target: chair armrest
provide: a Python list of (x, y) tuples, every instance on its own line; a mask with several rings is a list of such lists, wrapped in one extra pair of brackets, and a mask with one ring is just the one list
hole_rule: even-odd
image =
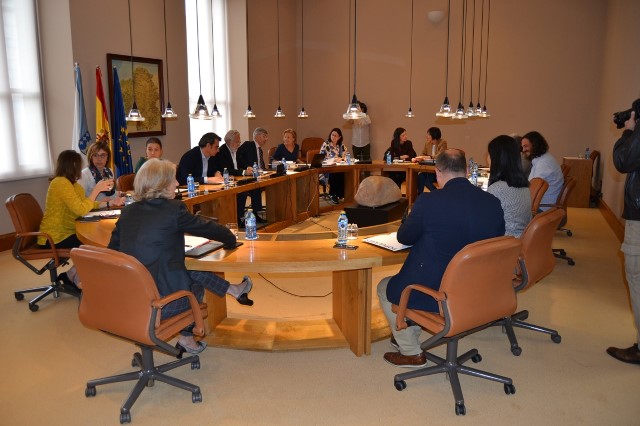
[(442, 301), (446, 300), (446, 294), (432, 289), (423, 285), (411, 284), (406, 287), (401, 294), (401, 296), (396, 315), (396, 329), (399, 330), (407, 328), (407, 324), (405, 319), (409, 297), (411, 292), (415, 290), (425, 294), (431, 297), (437, 301), (441, 312), (442, 312)]
[(51, 257), (54, 259), (56, 267), (60, 266), (61, 263), (53, 240), (49, 234), (42, 232), (22, 232), (20, 233), (16, 233), (16, 241), (15, 246), (16, 248), (22, 238), (29, 237), (35, 237), (44, 236), (47, 240), (50, 246), (50, 249), (42, 248), (43, 252), (45, 251), (49, 251)]
[(159, 309), (161, 309), (169, 303), (182, 298), (187, 297), (189, 301), (190, 307), (194, 317), (195, 325), (192, 332), (197, 335), (204, 335), (204, 325), (199, 303), (198, 301), (193, 293), (185, 290), (181, 290), (156, 300), (152, 301), (152, 307)]
[(514, 289), (517, 293), (528, 285), (528, 274), (524, 260), (523, 255), (519, 256), (517, 265), (514, 272), (514, 277), (512, 281), (514, 285)]

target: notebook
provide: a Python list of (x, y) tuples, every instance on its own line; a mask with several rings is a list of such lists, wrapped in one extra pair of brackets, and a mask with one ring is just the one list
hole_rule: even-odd
[(398, 251), (406, 249), (412, 246), (401, 244), (397, 239), (397, 232), (387, 234), (382, 234), (375, 236), (363, 239), (364, 242), (392, 251)]
[(213, 241), (206, 238), (189, 235), (185, 235), (185, 256), (190, 257), (200, 257), (219, 249), (223, 247), (223, 243), (217, 241)]

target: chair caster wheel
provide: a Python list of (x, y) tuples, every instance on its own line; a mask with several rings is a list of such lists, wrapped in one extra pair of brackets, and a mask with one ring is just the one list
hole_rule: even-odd
[(573, 266), (575, 265), (575, 261), (573, 259), (569, 259), (568, 261), (568, 265)]
[(550, 336), (552, 341), (557, 344), (559, 344), (560, 343), (562, 339), (560, 335), (558, 334), (554, 334)]
[(455, 409), (456, 416), (457, 415), (465, 415), (466, 413), (466, 409), (464, 404), (456, 404)]
[(16, 292), (14, 294), (16, 300), (19, 301), (23, 300), (24, 298), (24, 294)]
[(573, 233), (572, 235), (572, 231), (568, 230), (567, 232), (567, 236), (570, 237), (572, 237)]
[(39, 310), (39, 306), (36, 304), (29, 304), (29, 308), (31, 312), (37, 312)]
[(512, 384), (504, 384), (504, 390), (505, 394), (509, 395), (511, 394), (515, 394), (516, 390), (514, 385)]
[(121, 413), (120, 416), (120, 424), (129, 423), (131, 422), (131, 417), (130, 413), (126, 412), (128, 413)]
[(202, 402), (202, 395), (200, 391), (192, 393), (192, 402), (195, 403)]
[(404, 390), (406, 387), (406, 382), (402, 380), (400, 381), (394, 381), (394, 385), (397, 390), (400, 391)]
[(85, 396), (88, 397), (92, 397), (96, 395), (96, 388), (92, 386), (87, 386), (87, 388), (85, 390)]
[(480, 354), (476, 354), (471, 358), (472, 362), (477, 363), (481, 362), (482, 360), (482, 356)]
[(518, 346), (516, 346), (511, 348), (511, 351), (514, 356), (520, 356), (522, 352), (522, 349)]
[(200, 369), (200, 362), (198, 359), (197, 361), (193, 361), (191, 364), (191, 369), (193, 370)]

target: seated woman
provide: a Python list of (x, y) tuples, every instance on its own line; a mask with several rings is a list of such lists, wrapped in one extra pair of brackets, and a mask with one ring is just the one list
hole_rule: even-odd
[[(343, 159), (346, 154), (343, 144), (343, 137), (341, 129), (337, 128), (333, 128), (330, 133), (328, 139), (324, 142), (320, 149), (320, 154), (325, 154), (325, 158), (330, 159), (339, 160)], [(339, 204), (341, 198), (344, 198), (344, 173), (338, 173), (332, 172), (332, 173), (321, 175), (320, 179), (328, 181), (329, 187), (329, 201), (333, 204)]]
[(162, 143), (158, 138), (154, 137), (150, 137), (146, 142), (146, 157), (141, 157), (137, 163), (134, 170), (136, 174), (140, 168), (148, 159), (155, 158), (161, 159), (163, 154), (163, 150)]
[[(167, 160), (149, 159), (140, 169), (135, 177), (133, 198), (137, 201), (124, 208), (112, 234), (108, 247), (128, 254), (139, 260), (149, 270), (155, 281), (161, 297), (182, 290), (192, 291), (199, 301), (203, 300), (205, 288), (220, 297), (230, 294), (241, 304), (250, 306), (254, 303), (247, 297), (253, 285), (249, 277), (245, 276), (241, 283), (233, 285), (212, 272), (187, 270), (185, 266), (184, 235), (186, 233), (223, 242), (226, 248), (235, 248), (236, 239), (229, 229), (205, 218), (191, 214), (182, 201), (174, 200), (176, 189), (178, 185), (176, 178), (176, 166)], [(206, 348), (206, 342), (196, 342), (191, 331), (192, 326), (182, 331), (176, 347), (191, 353), (200, 353)], [(189, 309), (189, 301), (184, 298), (170, 303), (162, 309), (161, 318), (169, 318)]]
[(531, 219), (531, 196), (528, 188), (529, 182), (522, 169), (520, 157), (520, 146), (513, 137), (502, 135), (493, 139), (488, 146), (490, 161), (490, 174), (488, 191), (499, 199), (504, 212), (505, 226), (505, 235), (512, 236), (519, 238)]
[(284, 158), (285, 161), (299, 162), (299, 146), (297, 143), (297, 135), (294, 129), (288, 129), (284, 130), (283, 135), (283, 143), (279, 144), (274, 153), (273, 158), (269, 159), (270, 162), (275, 161), (280, 161)]
[[(78, 247), (82, 244), (75, 232), (75, 219), (86, 214), (93, 209), (109, 206), (110, 201), (96, 201), (99, 194), (107, 191), (111, 191), (114, 185), (113, 179), (100, 180), (96, 182), (89, 194), (85, 196), (85, 190), (78, 182), (81, 176), (83, 161), (81, 155), (73, 150), (65, 150), (60, 153), (57, 159), (55, 174), (48, 188), (43, 218), (39, 228), (40, 232), (46, 233), (51, 237), (56, 248), (71, 248)], [(75, 266), (66, 272), (59, 274), (58, 278), (69, 291), (80, 293)], [(37, 243), (41, 246), (47, 248), (52, 247), (46, 237), (38, 237)], [(116, 205), (121, 205), (124, 199), (115, 199)]]
[[(393, 159), (398, 159), (404, 161), (410, 161), (417, 156), (412, 144), (412, 143), (408, 138), (407, 131), (403, 128), (400, 127), (395, 129), (390, 147), (385, 154), (385, 159), (387, 152), (390, 152)], [(400, 188), (406, 177), (406, 172), (389, 172), (388, 175)]]
[[(89, 197), (98, 182), (105, 180), (114, 181), (114, 174), (106, 165), (110, 163), (111, 155), (111, 151), (108, 142), (102, 141), (98, 141), (89, 146), (87, 153), (88, 167), (83, 169), (78, 183), (84, 188), (85, 196)], [(124, 200), (119, 197), (115, 190), (115, 186), (112, 184), (108, 191), (100, 192), (96, 198), (97, 201), (103, 201), (107, 202), (107, 208), (111, 205), (122, 205)]]
[[(430, 159), (435, 159), (439, 154), (447, 149), (447, 142), (442, 139), (440, 128), (432, 127), (427, 130), (426, 140), (422, 155), (416, 157), (411, 161), (418, 162)], [(435, 173), (418, 173), (417, 194), (423, 193), (425, 185), (430, 191), (436, 190), (435, 184), (436, 180)]]

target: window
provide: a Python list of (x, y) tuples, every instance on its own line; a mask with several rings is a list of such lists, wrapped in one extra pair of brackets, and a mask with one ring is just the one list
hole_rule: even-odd
[(1, 0), (0, 27), (0, 153), (0, 181), (4, 181), (50, 175), (51, 168), (42, 94), (37, 25), (36, 6), (34, 0)]
[[(230, 109), (228, 93), (228, 64), (227, 43), (226, 4), (225, 0), (213, 0), (213, 12), (211, 8), (211, 2), (207, 0), (194, 1), (190, 0), (185, 0), (185, 8), (187, 35), (188, 76), (189, 94), (189, 111), (182, 114), (190, 122), (190, 129), (191, 147), (196, 146), (204, 133), (214, 132), (222, 138), (230, 127)], [(223, 117), (217, 119), (209, 120), (190, 119), (188, 115), (194, 108), (201, 93), (210, 113), (214, 105), (214, 74), (215, 76), (215, 91), (217, 106)], [(215, 74), (213, 68), (214, 56), (212, 55), (215, 48)], [(196, 26), (196, 7), (198, 7), (198, 22)], [(212, 23), (214, 28), (213, 35), (214, 46), (212, 48)], [(198, 53), (198, 40), (201, 48)]]

